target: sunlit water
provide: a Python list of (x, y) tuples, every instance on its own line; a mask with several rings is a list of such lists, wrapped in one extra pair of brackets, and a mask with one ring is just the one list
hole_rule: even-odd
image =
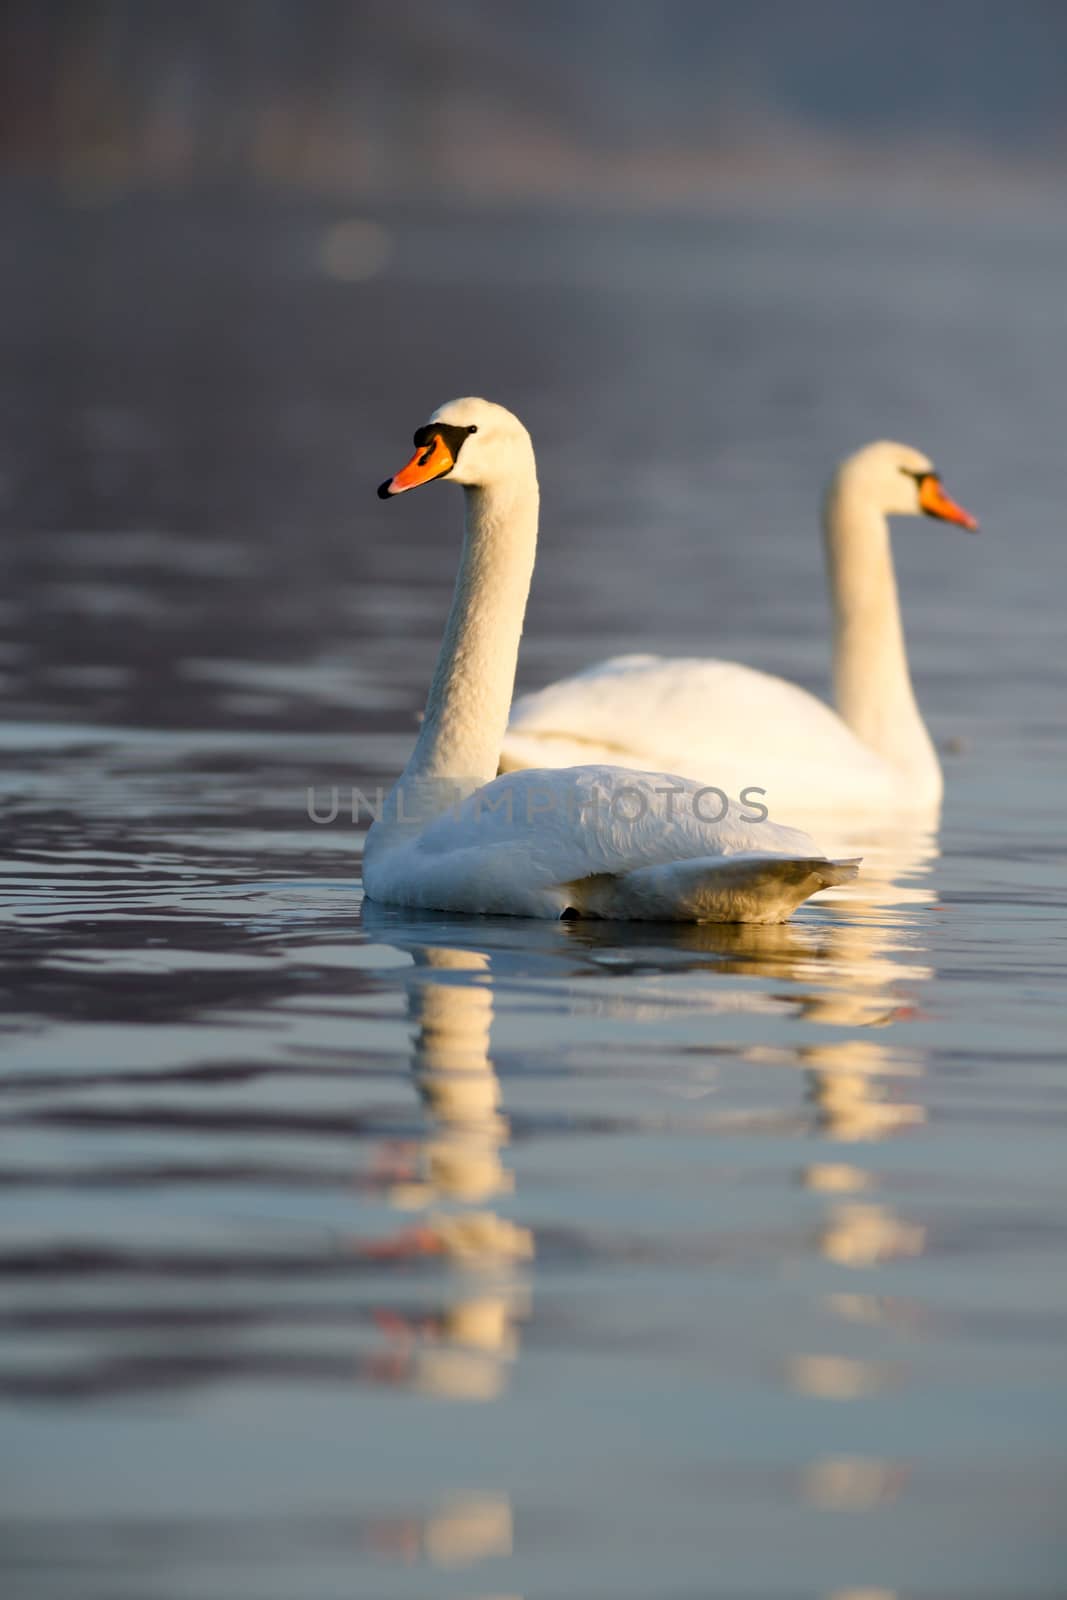
[[(13, 193), (3, 236), (3, 909), (2, 1555), (11, 1596), (138, 1600), (559, 1597), (1050, 1597), (1064, 1592), (1064, 908), (1064, 283), (1067, 237), (1039, 219), (738, 217), (707, 223), (325, 215), (311, 209), (123, 202), (81, 213)], [(825, 688), (826, 646), (815, 498), (834, 457), (874, 435), (899, 436), (928, 450), (986, 530), (976, 541), (934, 524), (900, 524), (895, 537), (918, 692), (945, 755), (948, 796), (941, 838), (869, 838), (864, 880), (779, 929), (673, 929), (408, 917), (359, 904), (359, 827), (310, 819), (306, 793), (387, 782), (410, 748), (455, 571), (459, 498), (443, 489), (381, 507), (372, 495), (432, 406), (477, 391), (519, 409), (540, 448), (545, 529), (520, 672), (529, 687), (619, 647), (724, 652)]]

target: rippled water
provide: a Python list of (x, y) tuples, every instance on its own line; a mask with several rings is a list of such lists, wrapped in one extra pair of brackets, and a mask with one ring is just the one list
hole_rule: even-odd
[[(1063, 312), (1067, 235), (1045, 219), (800, 214), (649, 223), (566, 217), (343, 217), (310, 208), (127, 200), (81, 212), (12, 191), (0, 246), (3, 776), (3, 1110), (0, 1366), (6, 1448), (0, 1550), (10, 1595), (142, 1600), (560, 1597), (1053, 1597), (1064, 1588), (1064, 975)], [(309, 819), (307, 787), (371, 786), (397, 772), (412, 741), (457, 559), (456, 497), (438, 491), (382, 508), (372, 493), (433, 405), (470, 390), (511, 403), (532, 425), (544, 479), (544, 532), (520, 675), (530, 687), (616, 647), (717, 651), (824, 686), (827, 644), (814, 501), (834, 457), (873, 435), (901, 436), (934, 454), (952, 491), (984, 518), (981, 540), (907, 523), (895, 538), (919, 696), (945, 753), (948, 800), (940, 839), (868, 838), (865, 879), (776, 929), (664, 929), (409, 917), (360, 905), (357, 827)]]

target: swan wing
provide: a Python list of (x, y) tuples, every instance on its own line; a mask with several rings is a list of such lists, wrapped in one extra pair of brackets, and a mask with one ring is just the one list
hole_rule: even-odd
[(571, 908), (579, 914), (689, 920), (778, 920), (815, 890), (855, 873), (827, 862), (806, 834), (765, 821), (701, 783), (671, 775), (589, 765), (577, 768), (526, 770), (500, 777), (423, 825), (390, 826), (388, 837), (365, 861), (365, 883), (370, 896), (428, 908), (557, 917)]

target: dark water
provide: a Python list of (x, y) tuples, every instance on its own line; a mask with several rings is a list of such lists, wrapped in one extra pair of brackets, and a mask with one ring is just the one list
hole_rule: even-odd
[[(0, 1368), (5, 1440), (0, 1551), (11, 1596), (135, 1600), (748, 1596), (779, 1600), (1060, 1596), (1064, 1591), (1064, 1127), (1064, 456), (1067, 232), (1040, 216), (780, 214), (695, 223), (550, 217), (347, 216), (238, 199), (63, 208), (35, 194), (8, 192), (0, 241), (3, 777), (3, 1111)], [(945, 754), (948, 795), (941, 840), (869, 840), (866, 881), (780, 929), (642, 929), (360, 915), (358, 828), (308, 818), (307, 787), (374, 786), (403, 764), (428, 681), (458, 551), (457, 500), (441, 491), (382, 508), (372, 494), (433, 406), (467, 391), (508, 402), (530, 423), (541, 457), (545, 529), (520, 672), (529, 687), (620, 647), (732, 654), (823, 688), (827, 646), (814, 503), (832, 460), (871, 436), (899, 436), (929, 451), (986, 531), (975, 541), (930, 524), (901, 524), (896, 542), (918, 692)]]

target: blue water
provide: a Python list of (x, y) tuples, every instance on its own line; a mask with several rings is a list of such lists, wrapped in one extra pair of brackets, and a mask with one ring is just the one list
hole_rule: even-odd
[[(1064, 1592), (1065, 1375), (1064, 746), (1062, 381), (1067, 233), (1043, 217), (782, 212), (694, 221), (510, 215), (349, 217), (317, 208), (133, 199), (86, 211), (9, 192), (0, 269), (2, 464), (3, 1111), (0, 1368), (5, 1440), (0, 1554), (10, 1595), (112, 1600), (744, 1597), (819, 1600), (1057, 1597)], [(839, 455), (872, 436), (898, 436), (928, 451), (985, 531), (975, 540), (930, 523), (900, 523), (895, 542), (917, 692), (944, 757), (948, 798), (939, 839), (869, 839), (864, 878), (778, 929), (654, 928), (420, 917), (360, 907), (358, 827), (310, 820), (307, 790), (387, 782), (411, 748), (459, 548), (455, 497), (429, 494), (383, 509), (372, 494), (434, 405), (478, 391), (518, 409), (535, 434), (544, 491), (543, 540), (519, 672), (525, 688), (623, 647), (729, 654), (825, 690), (828, 645), (815, 512), (821, 480)]]

